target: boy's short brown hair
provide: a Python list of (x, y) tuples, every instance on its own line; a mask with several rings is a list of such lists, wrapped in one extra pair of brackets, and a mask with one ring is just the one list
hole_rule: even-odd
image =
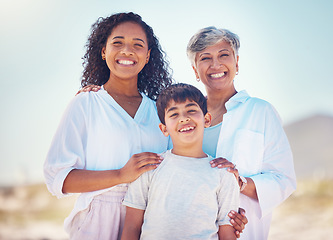
[(187, 101), (185, 100), (193, 101), (197, 103), (201, 109), (204, 115), (207, 113), (207, 101), (205, 97), (201, 92), (200, 90), (193, 86), (188, 84), (182, 83), (177, 83), (179, 84), (174, 84), (167, 88), (162, 91), (158, 98), (156, 103), (158, 115), (160, 120), (162, 124), (165, 124), (165, 111), (172, 100), (178, 103), (181, 103)]

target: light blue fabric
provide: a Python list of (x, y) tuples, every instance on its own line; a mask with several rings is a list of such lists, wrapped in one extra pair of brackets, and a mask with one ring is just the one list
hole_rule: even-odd
[(214, 158), (216, 157), (216, 150), (222, 123), (219, 123), (218, 125), (212, 126), (208, 128), (205, 128), (204, 132), (203, 145), (203, 151)]

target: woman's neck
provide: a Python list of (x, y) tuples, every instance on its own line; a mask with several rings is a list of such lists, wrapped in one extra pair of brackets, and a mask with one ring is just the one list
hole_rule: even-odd
[(110, 79), (104, 84), (104, 88), (109, 94), (114, 95), (128, 97), (141, 97), (141, 96), (137, 87), (137, 82), (135, 81), (123, 81)]
[(211, 91), (207, 90), (207, 108), (209, 113), (211, 113), (212, 117), (211, 126), (217, 125), (218, 124), (223, 120), (223, 116), (227, 111), (225, 105), (228, 100), (238, 92), (233, 88), (233, 89), (221, 91)]

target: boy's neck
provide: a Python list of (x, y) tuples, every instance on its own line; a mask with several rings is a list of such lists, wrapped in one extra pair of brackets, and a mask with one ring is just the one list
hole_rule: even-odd
[(202, 148), (195, 147), (191, 146), (187, 147), (183, 146), (173, 146), (173, 148), (171, 151), (173, 154), (186, 157), (197, 158), (203, 158), (207, 157), (207, 155), (202, 149)]

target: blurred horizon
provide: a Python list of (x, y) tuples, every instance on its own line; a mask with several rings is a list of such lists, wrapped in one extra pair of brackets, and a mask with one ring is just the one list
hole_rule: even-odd
[(239, 35), (241, 41), (239, 66), (240, 70), (235, 82), (237, 90), (246, 89), (250, 95), (261, 98), (269, 102), (277, 109), (285, 126), (318, 115), (333, 117), (333, 83), (332, 79), (333, 31), (331, 25), (333, 21), (333, 1), (323, 0), (318, 1), (304, 0), (289, 1), (285, 0), (272, 2), (263, 0), (247, 1), (230, 1), (208, 0), (204, 2), (195, 0), (188, 3), (174, 0), (166, 1), (129, 1), (113, 3), (106, 0), (86, 1), (0, 0), (0, 65), (0, 79), (3, 89), (0, 99), (2, 115), (0, 127), (1, 139), (1, 153), (0, 186), (39, 182), (43, 180), (42, 167), (49, 147), (64, 110), (79, 88), (85, 44), (92, 24), (100, 17), (105, 17), (114, 13), (133, 11), (141, 15), (144, 21), (153, 28), (170, 63), (175, 81), (193, 84), (205, 93), (202, 83), (196, 81), (185, 51), (188, 40), (200, 28), (213, 25), (219, 28), (227, 28)]

